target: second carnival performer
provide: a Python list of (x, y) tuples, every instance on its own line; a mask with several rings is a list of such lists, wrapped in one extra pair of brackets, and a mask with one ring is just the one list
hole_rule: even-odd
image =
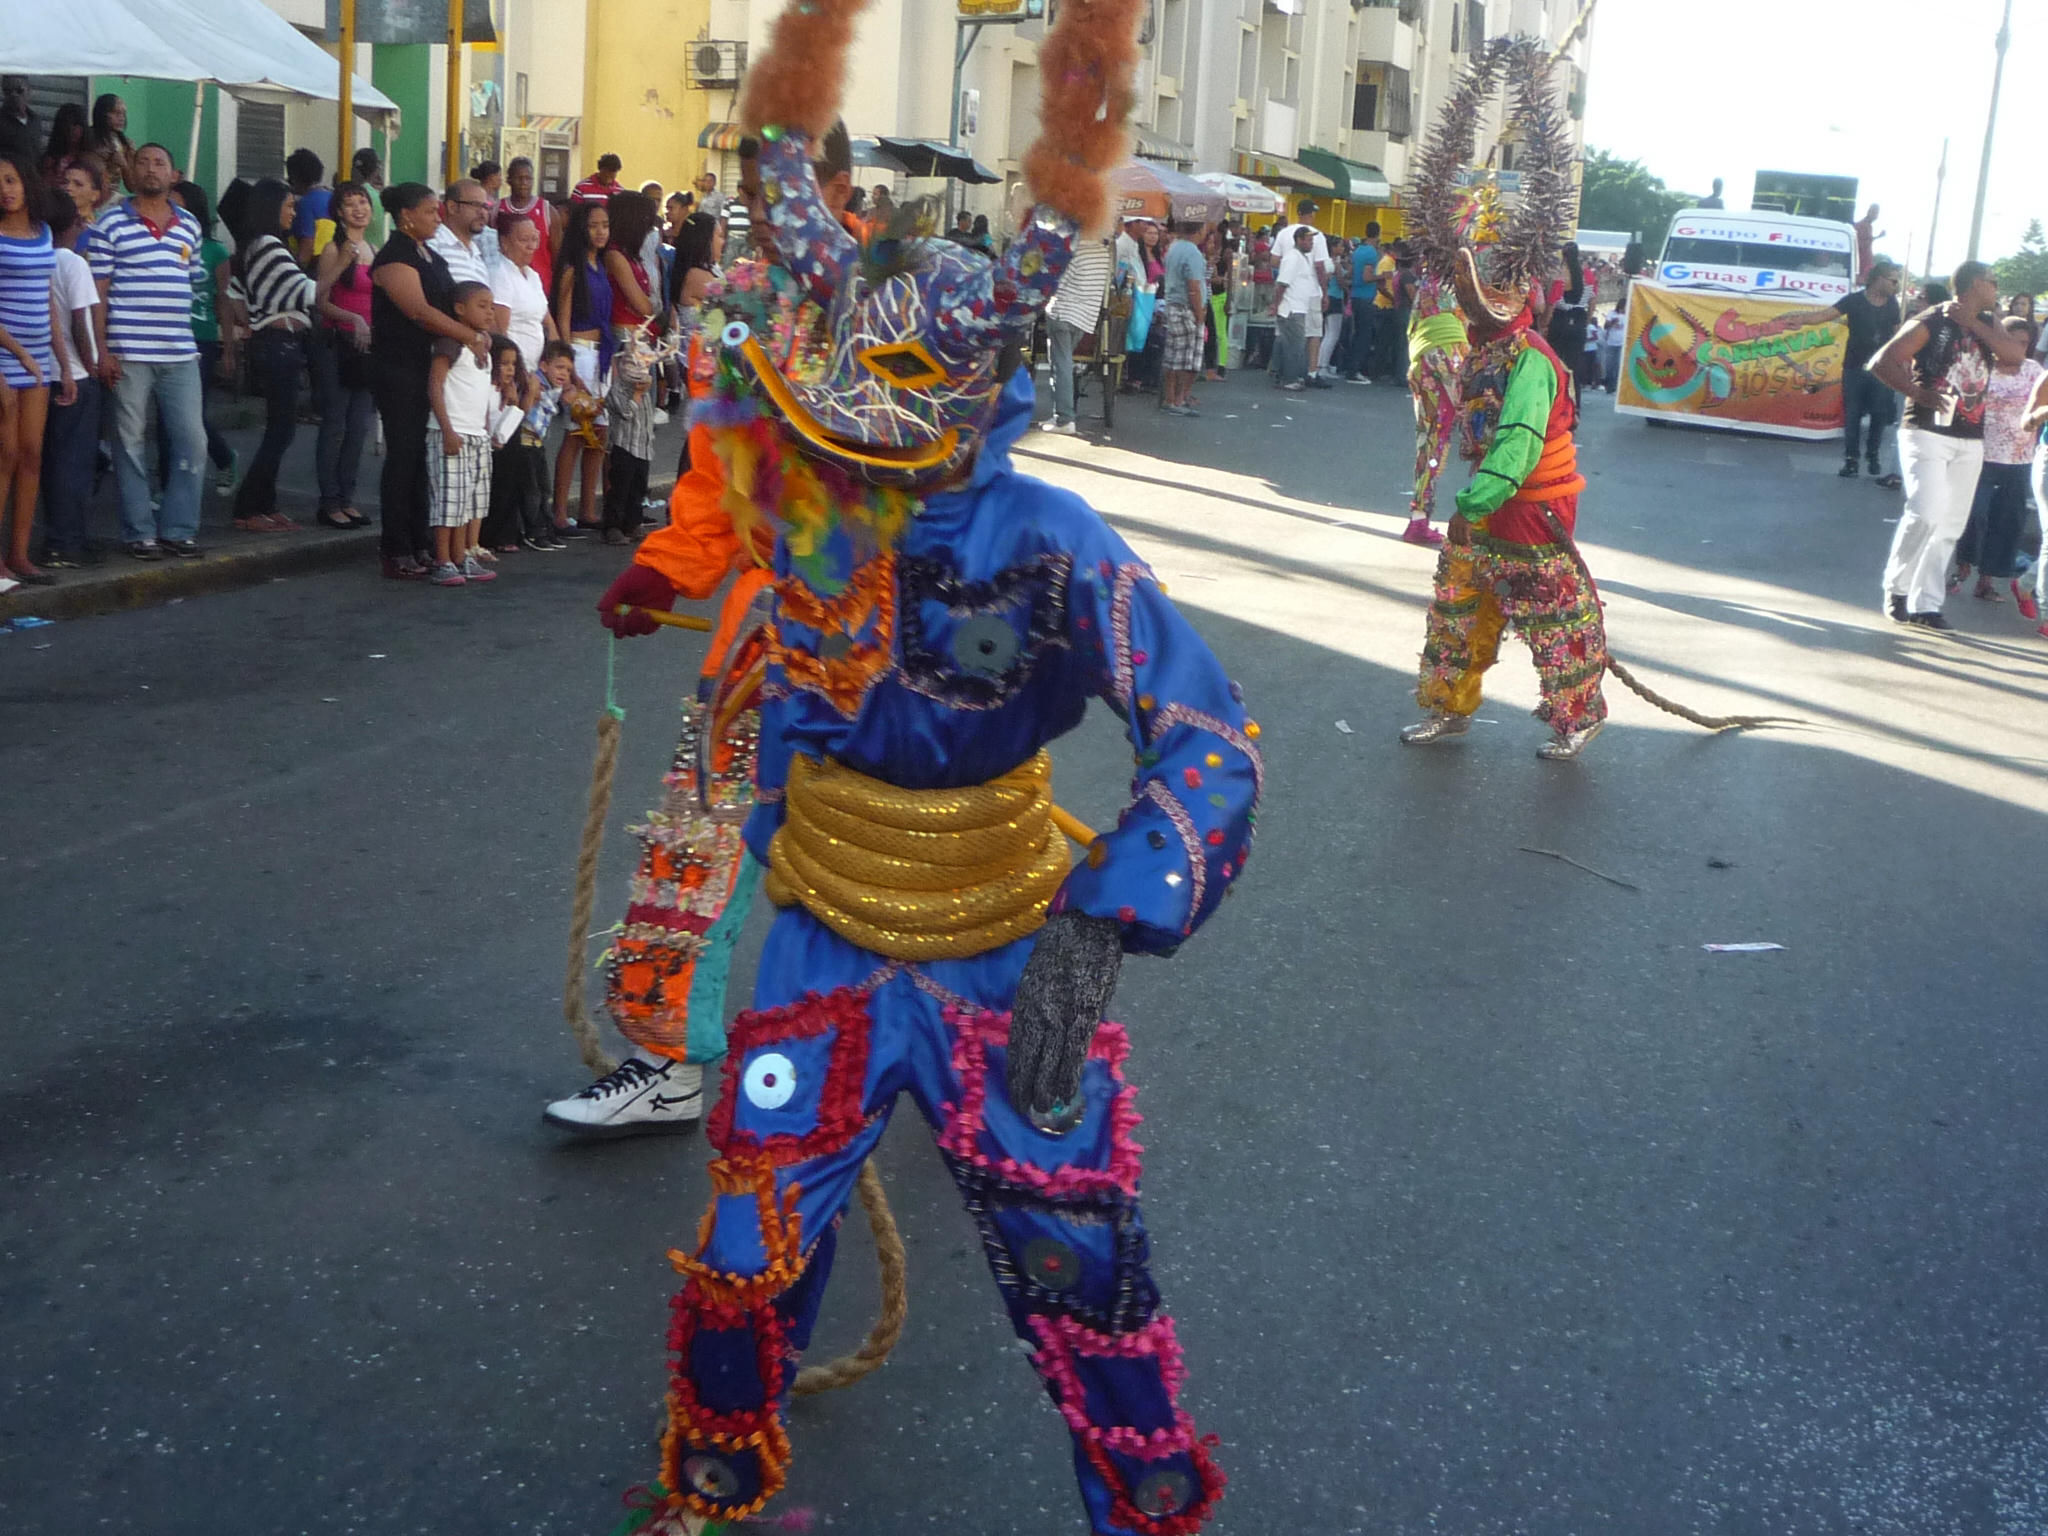
[[(1201, 1528), (1224, 1479), (1180, 1404), (1181, 1349), (1149, 1274), (1123, 1030), (1102, 1020), (1125, 953), (1170, 954), (1208, 918), (1245, 867), (1262, 768), (1237, 689), (1143, 564), (1081, 499), (1013, 471), (1007, 449), (1029, 425), (1032, 391), (1021, 348), (1082, 230), (1107, 222), (1106, 172), (1123, 156), (1139, 0), (1070, 0), (1040, 47), (1043, 136), (1024, 162), (1036, 206), (999, 260), (938, 240), (918, 208), (858, 243), (822, 201), (811, 147), (834, 117), (860, 0), (805, 0), (781, 13), (740, 106), (780, 260), (828, 320), (820, 351), (791, 367), (737, 310), (719, 328), (711, 390), (692, 410), (717, 458), (740, 549), (772, 542), (754, 806), (741, 835), (780, 911), (766, 939), (751, 1010), (735, 1020), (710, 1136), (713, 1198), (692, 1250), (670, 1255), (685, 1283), (673, 1306), (668, 1426), (647, 1530), (672, 1533), (750, 1517), (784, 1486), (790, 1454), (784, 1406), (826, 1287), (840, 1215), (902, 1092), (928, 1120), (980, 1232), (1007, 1309), (1072, 1436), (1083, 1506), (1097, 1536), (1174, 1536)], [(1136, 760), (1132, 802), (1076, 863), (1062, 835), (1045, 745), (1077, 725), (1094, 697), (1125, 721)], [(659, 608), (674, 600), (640, 565), (604, 601)]]
[[(1405, 744), (1428, 744), (1466, 733), (1480, 702), (1482, 680), (1509, 625), (1529, 644), (1543, 700), (1536, 711), (1553, 732), (1538, 754), (1548, 760), (1574, 760), (1599, 731), (1607, 713), (1600, 683), (1609, 661), (1598, 597), (1571, 547), (1579, 493), (1586, 485), (1575, 464), (1576, 395), (1569, 371), (1538, 334), (1536, 284), (1547, 270), (1572, 207), (1571, 142), (1552, 76), (1553, 59), (1539, 41), (1498, 39), (1474, 55), (1424, 151), (1418, 194), (1433, 269), (1441, 261), (1452, 275), (1471, 346), (1457, 381), (1461, 452), (1478, 465), (1471, 483), (1460, 491), (1434, 581), (1417, 696), (1428, 717), (1400, 733)], [(1477, 251), (1459, 235), (1455, 215), (1457, 170), (1471, 158), (1475, 125), (1487, 97), (1504, 80), (1520, 142), (1521, 200), (1496, 243)]]

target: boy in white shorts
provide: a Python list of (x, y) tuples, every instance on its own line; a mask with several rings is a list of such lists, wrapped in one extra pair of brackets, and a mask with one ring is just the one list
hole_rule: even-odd
[[(439, 587), (495, 580), (495, 574), (476, 557), (482, 522), (488, 512), (492, 477), (492, 446), (489, 423), (496, 395), (490, 363), (478, 360), (470, 349), (449, 339), (436, 339), (429, 377), (430, 406), (439, 434), (439, 454), (429, 442), (429, 520), (434, 543), (434, 566), (429, 580)], [(494, 298), (486, 284), (468, 281), (455, 284), (450, 305), (455, 319), (472, 330), (490, 331)]]

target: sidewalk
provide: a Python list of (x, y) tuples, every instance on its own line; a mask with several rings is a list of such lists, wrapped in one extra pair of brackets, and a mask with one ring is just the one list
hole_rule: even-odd
[[(325, 528), (314, 521), (319, 499), (314, 457), (319, 427), (302, 422), (284, 460), (279, 479), (279, 508), (302, 525), (296, 532), (247, 534), (232, 527), (232, 497), (216, 494), (208, 465), (198, 541), (206, 553), (204, 559), (137, 562), (122, 552), (115, 476), (106, 475), (90, 517), (89, 536), (105, 556), (103, 565), (56, 573), (56, 586), (20, 587), (0, 596), (0, 633), (15, 618), (69, 619), (157, 604), (179, 597), (217, 591), (378, 558), (378, 491), (383, 462), (375, 437), (365, 446), (358, 474), (356, 506), (373, 521), (369, 528), (343, 531)], [(262, 434), (262, 402), (246, 397), (216, 401), (212, 417), (245, 465)], [(680, 448), (681, 420), (674, 420), (658, 430), (648, 495), (666, 500)]]

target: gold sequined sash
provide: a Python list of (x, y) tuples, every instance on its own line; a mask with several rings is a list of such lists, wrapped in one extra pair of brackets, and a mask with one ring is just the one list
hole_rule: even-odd
[(1052, 816), (1050, 756), (1042, 750), (1023, 765), (985, 784), (942, 790), (912, 790), (884, 783), (833, 761), (795, 756), (785, 794), (785, 822), (772, 841), (765, 891), (777, 905), (800, 904), (841, 937), (887, 958), (911, 961), (974, 956), (1035, 931), (1071, 866), (1065, 841)]

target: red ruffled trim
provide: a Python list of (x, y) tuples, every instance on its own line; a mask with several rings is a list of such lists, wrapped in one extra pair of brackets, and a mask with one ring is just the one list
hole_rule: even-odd
[[(1041, 1344), (1031, 1360), (1051, 1388), (1060, 1413), (1112, 1495), (1112, 1519), (1146, 1536), (1188, 1536), (1205, 1524), (1228, 1481), (1213, 1457), (1214, 1437), (1198, 1437), (1190, 1417), (1176, 1405), (1186, 1373), (1172, 1320), (1163, 1314), (1136, 1331), (1119, 1335), (1102, 1334), (1069, 1317), (1041, 1313), (1028, 1319)], [(1169, 1401), (1175, 1403), (1172, 1427), (1145, 1433), (1125, 1425), (1097, 1426), (1085, 1413), (1086, 1394), (1076, 1364), (1082, 1356), (1154, 1361)], [(1111, 1453), (1140, 1461), (1158, 1461), (1185, 1454), (1190, 1459), (1201, 1485), (1200, 1495), (1173, 1515), (1150, 1516), (1135, 1508)]]
[[(870, 1045), (870, 1012), (867, 994), (852, 988), (839, 988), (824, 996), (813, 992), (780, 1009), (742, 1012), (732, 1025), (722, 1071), (723, 1093), (706, 1122), (706, 1137), (720, 1154), (764, 1154), (773, 1165), (784, 1166), (834, 1151), (848, 1144), (865, 1124), (864, 1092)], [(781, 1132), (764, 1138), (735, 1127), (734, 1117), (741, 1090), (740, 1077), (747, 1055), (759, 1046), (816, 1036), (836, 1030), (819, 1102), (815, 1129), (801, 1136)]]
[(1070, 1165), (1045, 1169), (1004, 1156), (993, 1156), (983, 1148), (988, 1081), (987, 1056), (990, 1045), (1008, 1044), (1010, 1015), (987, 1010), (969, 1011), (949, 1006), (943, 1013), (956, 1038), (952, 1066), (963, 1093), (937, 1140), (942, 1150), (1013, 1187), (1029, 1189), (1052, 1201), (1068, 1201), (1116, 1195), (1137, 1198), (1142, 1150), (1131, 1134), (1141, 1120), (1135, 1108), (1135, 1091), (1122, 1080), (1121, 1067), (1128, 1053), (1128, 1037), (1120, 1024), (1104, 1021), (1098, 1028), (1090, 1047), (1090, 1059), (1104, 1061), (1117, 1088), (1110, 1108), (1110, 1155), (1107, 1169), (1093, 1169)]

